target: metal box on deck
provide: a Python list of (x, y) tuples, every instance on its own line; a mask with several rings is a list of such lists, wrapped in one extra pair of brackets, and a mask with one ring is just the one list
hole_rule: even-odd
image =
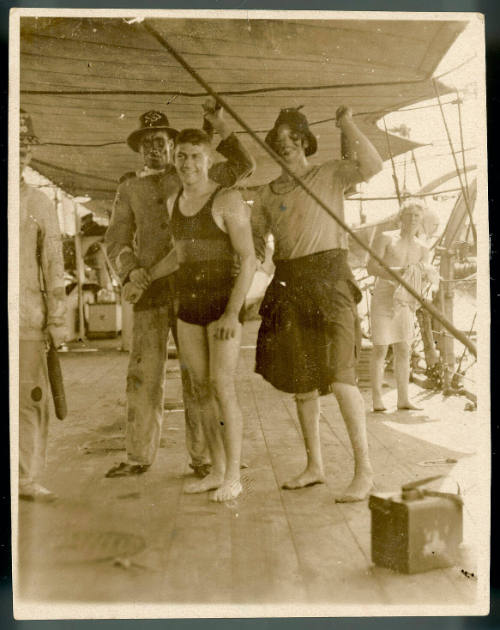
[(88, 323), (88, 337), (113, 337), (117, 336), (121, 329), (121, 308), (120, 304), (114, 303), (96, 303), (88, 305), (89, 310)]
[(412, 574), (455, 565), (462, 539), (462, 500), (460, 495), (422, 490), (417, 490), (416, 486), (434, 479), (432, 478), (404, 486), (400, 493), (379, 493), (370, 496), (369, 505), (371, 512), (371, 542), (372, 560), (375, 565), (392, 569), (402, 573)]

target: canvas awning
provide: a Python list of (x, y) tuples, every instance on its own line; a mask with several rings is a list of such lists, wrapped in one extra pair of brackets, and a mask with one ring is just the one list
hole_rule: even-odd
[[(263, 138), (282, 107), (301, 105), (319, 139), (318, 161), (340, 156), (340, 134), (332, 120), (339, 104), (351, 104), (361, 129), (370, 137), (384, 159), (389, 159), (386, 138), (375, 122), (385, 113), (435, 96), (430, 78), (441, 59), (467, 23), (458, 21), (286, 20), (265, 20), (247, 19), (241, 19), (153, 19), (152, 24), (244, 118)], [(140, 158), (124, 143), (128, 134), (137, 127), (139, 114), (151, 109), (165, 110), (173, 127), (200, 127), (203, 90), (139, 24), (115, 18), (21, 18), (21, 106), (31, 114), (42, 144), (36, 150), (33, 167), (72, 195), (90, 195), (94, 211), (110, 205), (120, 175), (140, 167)], [(262, 184), (278, 173), (278, 167), (248, 138), (248, 147), (254, 152), (258, 167), (248, 185)], [(391, 135), (391, 151), (396, 155), (416, 146), (413, 142)]]

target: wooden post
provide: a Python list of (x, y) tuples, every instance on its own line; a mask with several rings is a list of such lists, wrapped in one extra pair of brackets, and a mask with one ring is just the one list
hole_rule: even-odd
[(424, 353), (427, 369), (431, 368), (439, 361), (439, 357), (435, 347), (432, 329), (432, 319), (429, 313), (420, 307), (416, 312), (416, 313), (424, 348)]
[(80, 230), (80, 222), (77, 210), (77, 204), (74, 202), (75, 228), (75, 255), (78, 296), (78, 340), (84, 342), (86, 337), (85, 334), (84, 312), (83, 293), (83, 285), (85, 277), (82, 254), (82, 246)]
[[(449, 321), (453, 321), (454, 294), (452, 281), (454, 276), (453, 265), (454, 253), (444, 248), (441, 252), (440, 272), (441, 280), (439, 289), (442, 312)], [(441, 356), (445, 369), (443, 388), (445, 391), (451, 387), (451, 380), (455, 369), (454, 338), (443, 329), (441, 336), (441, 341), (440, 345), (441, 351)]]

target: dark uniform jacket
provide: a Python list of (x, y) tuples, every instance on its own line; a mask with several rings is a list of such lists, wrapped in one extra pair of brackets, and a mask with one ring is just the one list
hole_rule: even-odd
[[(120, 183), (115, 199), (112, 216), (106, 235), (107, 252), (111, 262), (123, 283), (127, 281), (131, 271), (138, 267), (149, 268), (168, 254), (173, 247), (173, 242), (166, 202), (167, 198), (179, 190), (180, 181), (173, 165), (168, 165), (165, 171), (143, 177), (130, 177)], [(224, 187), (230, 187), (251, 174), (255, 167), (253, 159), (233, 133), (217, 145), (217, 151), (226, 158), (226, 161), (214, 164), (209, 172), (209, 177)], [(156, 280), (142, 297), (138, 307), (151, 305), (147, 298), (153, 293), (157, 293), (161, 282)]]

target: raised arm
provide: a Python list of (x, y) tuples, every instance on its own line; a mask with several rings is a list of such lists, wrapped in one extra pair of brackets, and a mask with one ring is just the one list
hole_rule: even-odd
[(239, 271), (224, 313), (218, 321), (216, 333), (217, 338), (222, 340), (234, 337), (238, 323), (238, 317), (253, 279), (256, 268), (256, 260), (252, 236), (249, 208), (242, 198), (239, 191), (222, 191), (215, 200), (222, 214), (227, 232), (230, 238), (233, 249), (238, 254), (240, 262)]
[(368, 139), (359, 129), (354, 121), (351, 109), (345, 106), (341, 106), (337, 109), (336, 116), (336, 124), (344, 135), (346, 152), (346, 157), (350, 160), (356, 162), (359, 173), (359, 181), (366, 181), (383, 169), (383, 162), (374, 146)]
[(226, 161), (217, 163), (212, 166), (209, 172), (209, 177), (224, 187), (230, 188), (253, 173), (255, 169), (255, 161), (251, 155), (231, 130), (224, 118), (222, 109), (216, 109), (215, 104), (213, 99), (207, 99), (204, 106), (204, 116), (210, 123), (220, 136), (221, 140), (216, 149), (216, 151), (225, 157)]

